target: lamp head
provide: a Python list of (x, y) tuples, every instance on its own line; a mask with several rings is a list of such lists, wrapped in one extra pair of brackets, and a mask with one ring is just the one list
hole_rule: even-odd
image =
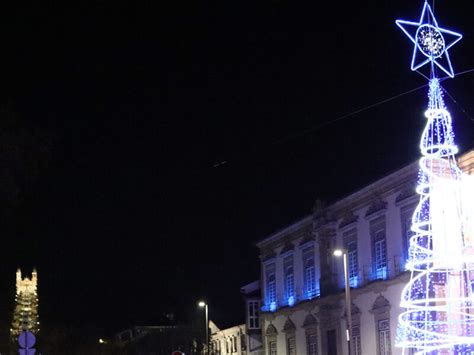
[(339, 257), (343, 255), (343, 251), (341, 249), (337, 249), (333, 251), (333, 255), (337, 257)]
[(204, 308), (206, 305), (207, 304), (203, 301), (200, 301), (198, 304), (199, 307)]

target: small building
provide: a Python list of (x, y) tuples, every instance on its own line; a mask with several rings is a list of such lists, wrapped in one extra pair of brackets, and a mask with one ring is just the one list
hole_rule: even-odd
[(216, 355), (225, 354), (233, 354), (238, 355), (247, 354), (247, 337), (245, 324), (239, 325), (221, 330), (212, 322), (212, 326), (210, 323), (211, 334), (210, 349), (210, 354)]
[(260, 312), (261, 302), (260, 281), (255, 281), (240, 288), (240, 291), (244, 299), (245, 305), (245, 323), (221, 330), (211, 321), (209, 326), (211, 335), (210, 344), (210, 354), (215, 355), (227, 354), (240, 355), (263, 355), (262, 331), (260, 325)]
[(115, 337), (116, 353), (122, 355), (161, 355), (170, 354), (174, 351), (181, 351), (188, 355), (194, 354), (198, 354), (198, 335), (191, 327), (178, 325), (168, 325), (164, 326), (135, 326), (117, 333)]

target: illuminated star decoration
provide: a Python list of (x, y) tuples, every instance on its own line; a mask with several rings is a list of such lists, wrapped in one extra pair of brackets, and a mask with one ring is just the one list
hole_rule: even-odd
[(413, 22), (401, 20), (397, 20), (396, 23), (410, 39), (414, 44), (414, 49), (411, 66), (411, 70), (415, 71), (430, 62), (438, 67), (452, 79), (454, 74), (449, 55), (448, 50), (462, 38), (462, 34), (447, 30), (439, 27), (435, 17), (429, 4), (425, 1), (421, 16), (419, 22)]

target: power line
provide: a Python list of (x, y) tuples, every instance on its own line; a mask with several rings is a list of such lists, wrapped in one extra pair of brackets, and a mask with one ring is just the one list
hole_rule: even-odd
[[(285, 137), (278, 140), (272, 143), (272, 145), (282, 144), (292, 139), (300, 137), (337, 122), (353, 116), (378, 106), (389, 102), (414, 92), (428, 86), (428, 83), (402, 93), (380, 101), (339, 117), (329, 121), (327, 121), (304, 130)], [(456, 74), (456, 76), (459, 76), (473, 72), (474, 72), (474, 68), (466, 70)], [(470, 119), (474, 121), (468, 113), (463, 109), (459, 105), (451, 95), (446, 91), (450, 97), (463, 111)], [(450, 77), (446, 77), (440, 80), (440, 81), (448, 79)], [(429, 79), (421, 73), (419, 73), (423, 76), (428, 79)]]
[(381, 105), (389, 102), (401, 97), (409, 94), (416, 91), (428, 86), (428, 83), (423, 85), (415, 88), (402, 93), (380, 101), (370, 105), (364, 107), (329, 121), (327, 121), (304, 130), (293, 134), (278, 140), (272, 143), (274, 145), (281, 144), (293, 139), (300, 137), (332, 124), (345, 119), (350, 118), (360, 113)]
[(454, 98), (447, 90), (443, 88), (443, 90), (449, 97), (458, 107), (462, 112), (464, 114), (470, 119), (470, 121), (474, 123), (474, 118), (471, 116), (469, 114)]

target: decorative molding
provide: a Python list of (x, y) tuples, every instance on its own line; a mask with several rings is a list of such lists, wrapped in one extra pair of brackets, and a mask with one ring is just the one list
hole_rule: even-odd
[(261, 258), (263, 264), (267, 264), (271, 262), (272, 261), (274, 261), (276, 257), (276, 253), (272, 251), (272, 252), (262, 255)]
[(286, 333), (290, 332), (294, 332), (296, 329), (296, 327), (292, 320), (288, 317), (286, 321), (282, 330), (282, 331)]
[(352, 303), (351, 304), (351, 315), (354, 315), (361, 314), (361, 312), (359, 308), (356, 304)]
[(420, 195), (416, 194), (415, 187), (412, 183), (404, 188), (402, 190), (397, 196), (395, 200), (396, 205), (402, 204), (406, 201), (404, 200), (409, 200), (415, 196), (418, 200)]
[(306, 316), (302, 325), (303, 328), (314, 327), (315, 327), (318, 325), (318, 321), (311, 313)]
[(308, 235), (302, 239), (298, 245), (298, 248), (302, 249), (311, 246), (309, 245), (314, 245), (315, 241), (315, 236), (311, 234), (312, 235)]
[(351, 228), (356, 225), (359, 217), (351, 212), (353, 211), (347, 211), (342, 218), (341, 222), (339, 224), (338, 228), (341, 230), (346, 230)]
[(276, 336), (278, 333), (276, 328), (271, 322), (267, 327), (266, 332), (265, 330), (265, 335), (268, 336)]
[(373, 219), (378, 217), (380, 215), (386, 211), (387, 207), (387, 202), (377, 197), (374, 201), (370, 206), (366, 213), (365, 217), (369, 219)]
[(388, 313), (391, 307), (390, 303), (381, 293), (375, 300), (371, 310), (369, 311), (374, 314)]
[(281, 256), (283, 256), (289, 254), (293, 252), (295, 247), (293, 243), (289, 242), (287, 242), (282, 249), (279, 254)]

